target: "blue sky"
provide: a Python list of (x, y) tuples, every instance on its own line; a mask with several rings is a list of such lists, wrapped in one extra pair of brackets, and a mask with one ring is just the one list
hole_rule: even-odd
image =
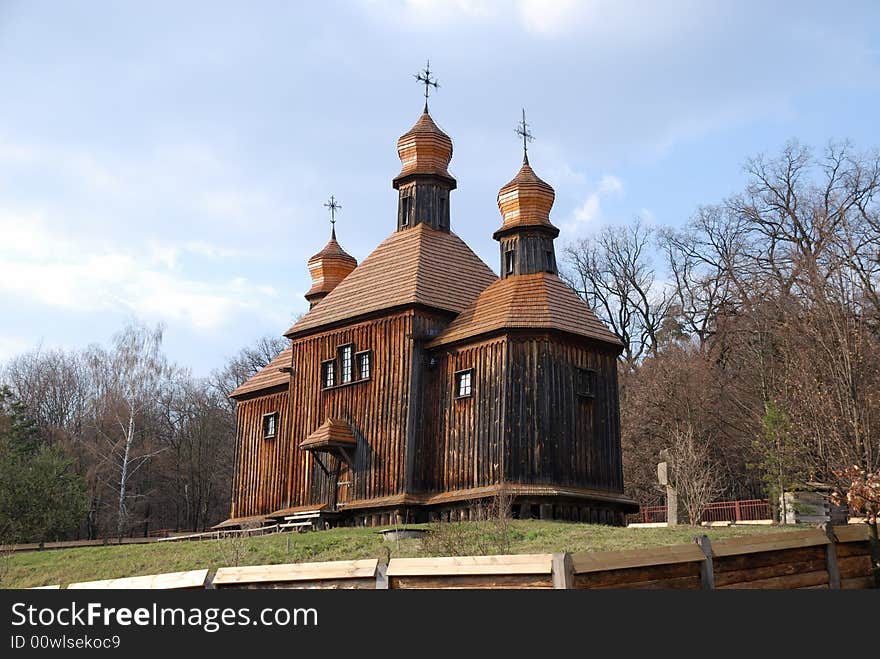
[(165, 323), (167, 352), (202, 376), (261, 334), (282, 332), (306, 308), (307, 258), (325, 244), (329, 231), (324, 203), (333, 193), (343, 204), (337, 227), (341, 244), (360, 261), (395, 228), (396, 195), (390, 183), (399, 170), (395, 140), (417, 120), (424, 99), (412, 76), (429, 57), (442, 87), (431, 100), (432, 116), (454, 141), (452, 227), (496, 271), (498, 250), (490, 235), (500, 222), (494, 197), (518, 169), (522, 152), (513, 129), (524, 106), (536, 139), (529, 148), (532, 166), (557, 192), (552, 218), (563, 230), (556, 248), (597, 228), (640, 215), (657, 224), (682, 224), (700, 204), (716, 202), (743, 187), (742, 162), (758, 152), (776, 153), (790, 137), (819, 148), (832, 139), (849, 139), (862, 148), (880, 147), (880, 3), (536, 1), (422, 0), (327, 2), (55, 2), (36, 0), (0, 0), (0, 360), (37, 345), (75, 347), (108, 340), (128, 319)]

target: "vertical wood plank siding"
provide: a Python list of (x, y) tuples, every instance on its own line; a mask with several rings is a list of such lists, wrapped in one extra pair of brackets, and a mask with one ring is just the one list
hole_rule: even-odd
[[(282, 499), (284, 466), (283, 457), (289, 444), (288, 393), (283, 391), (255, 398), (239, 401), (237, 408), (238, 446), (237, 473), (231, 513), (231, 517), (244, 517), (261, 514), (277, 509)], [(262, 420), (263, 414), (279, 412), (275, 439), (263, 439)]]
[[(424, 424), (423, 434), (427, 439), (422, 454), (420, 483), (425, 490), (437, 492), (469, 488), (498, 483), (500, 479), (500, 449), (503, 439), (503, 419), (504, 389), (503, 364), (505, 349), (504, 337), (493, 340), (437, 352), (436, 357), (438, 364), (431, 373), (430, 384), (426, 389), (426, 409), (433, 412)], [(473, 368), (471, 397), (456, 399), (455, 372)]]
[[(429, 351), (421, 347), (444, 327), (449, 319), (413, 310), (294, 340), (290, 391), (241, 401), (238, 412), (240, 449), (232, 515), (238, 517), (265, 514), (287, 507), (327, 503), (333, 499), (350, 503), (408, 493), (446, 493), (505, 482), (549, 485), (623, 492), (615, 351), (560, 334), (513, 333)], [(357, 444), (352, 468), (341, 467), (338, 484), (324, 472), (311, 452), (301, 450), (298, 444), (331, 416), (350, 422)], [(372, 351), (371, 379), (322, 389), (321, 363), (337, 355), (338, 347), (352, 343), (354, 352)], [(595, 369), (598, 373), (594, 398), (577, 395), (577, 368)], [(455, 372), (473, 368), (472, 396), (456, 399)], [(262, 440), (262, 414), (281, 409), (276, 440)], [(338, 461), (325, 453), (319, 456), (332, 473)]]
[[(351, 484), (340, 486), (340, 501), (352, 501), (387, 496), (401, 492), (404, 484), (404, 454), (411, 372), (413, 312), (409, 311), (395, 315), (298, 339), (293, 342), (293, 369), (289, 413), (291, 424), (284, 507), (323, 503), (328, 500), (329, 488), (334, 486), (309, 452), (299, 449), (300, 442), (331, 416), (350, 422), (358, 443), (354, 458), (354, 468), (347, 477)], [(353, 344), (354, 352), (372, 350), (371, 378), (322, 390), (321, 362), (334, 357), (339, 346)]]
[[(506, 451), (503, 457), (506, 478), (512, 482), (547, 484), (600, 489), (622, 493), (622, 465), (620, 456), (616, 356), (613, 352), (601, 351), (583, 344), (547, 337), (510, 337), (504, 368), (509, 384), (506, 400), (508, 427), (505, 434)], [(596, 394), (594, 398), (579, 397), (576, 386), (578, 367), (598, 370)]]

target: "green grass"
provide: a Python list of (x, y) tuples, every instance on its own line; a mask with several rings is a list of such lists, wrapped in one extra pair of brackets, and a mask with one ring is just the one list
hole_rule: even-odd
[[(290, 534), (280, 534), (236, 540), (205, 540), (24, 552), (0, 557), (0, 587), (20, 588), (85, 581), (234, 565), (252, 565), (374, 558), (388, 554), (392, 557), (428, 556), (419, 539), (409, 539), (396, 542), (385, 541), (373, 528), (341, 528), (326, 531)], [(692, 542), (694, 535), (707, 534), (712, 540), (743, 535), (755, 535), (798, 529), (794, 527), (759, 526), (724, 528), (644, 528), (636, 529), (561, 522), (513, 521), (510, 533), (510, 553), (535, 553), (621, 550)], [(465, 523), (476, 534), (491, 534), (494, 530), (490, 522)]]

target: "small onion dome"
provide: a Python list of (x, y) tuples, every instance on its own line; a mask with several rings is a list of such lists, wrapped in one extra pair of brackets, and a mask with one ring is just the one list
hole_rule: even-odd
[(334, 230), (330, 240), (324, 248), (308, 260), (308, 266), (312, 280), (312, 286), (304, 297), (313, 305), (324, 297), (331, 291), (349, 274), (357, 267), (356, 259), (343, 250), (336, 239)]
[(416, 123), (409, 131), (399, 138), (397, 145), (398, 154), (402, 164), (402, 169), (393, 182), (396, 189), (404, 178), (414, 175), (433, 175), (440, 176), (454, 182), (454, 180), (447, 170), (448, 165), (451, 159), (453, 150), (452, 140), (434, 122), (426, 109)]
[(549, 214), (555, 199), (555, 193), (552, 187), (537, 176), (530, 166), (526, 159), (516, 177), (500, 189), (496, 200), (503, 219), (503, 225), (496, 233), (519, 227), (548, 227), (558, 234), (558, 229), (551, 224)]

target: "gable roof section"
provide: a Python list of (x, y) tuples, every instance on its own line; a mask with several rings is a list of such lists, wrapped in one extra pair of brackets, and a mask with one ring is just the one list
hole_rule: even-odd
[(421, 223), (412, 228), (395, 232), (379, 245), (363, 262), (284, 334), (289, 337), (342, 321), (380, 310), (412, 304), (416, 304), (456, 313), (461, 312), (490, 284), (497, 279), (493, 271), (455, 234), (437, 230)]
[(562, 331), (619, 346), (620, 342), (596, 316), (586, 303), (566, 284), (557, 276), (546, 272), (526, 275), (519, 275), (497, 280), (486, 289), (477, 300), (452, 321), (442, 334), (429, 343), (428, 347), (440, 346), (494, 331), (508, 329), (550, 329)]
[(291, 366), (292, 360), (292, 347), (288, 346), (263, 368), (238, 387), (230, 394), (229, 398), (237, 398), (246, 394), (288, 383), (291, 375), (278, 369)]

